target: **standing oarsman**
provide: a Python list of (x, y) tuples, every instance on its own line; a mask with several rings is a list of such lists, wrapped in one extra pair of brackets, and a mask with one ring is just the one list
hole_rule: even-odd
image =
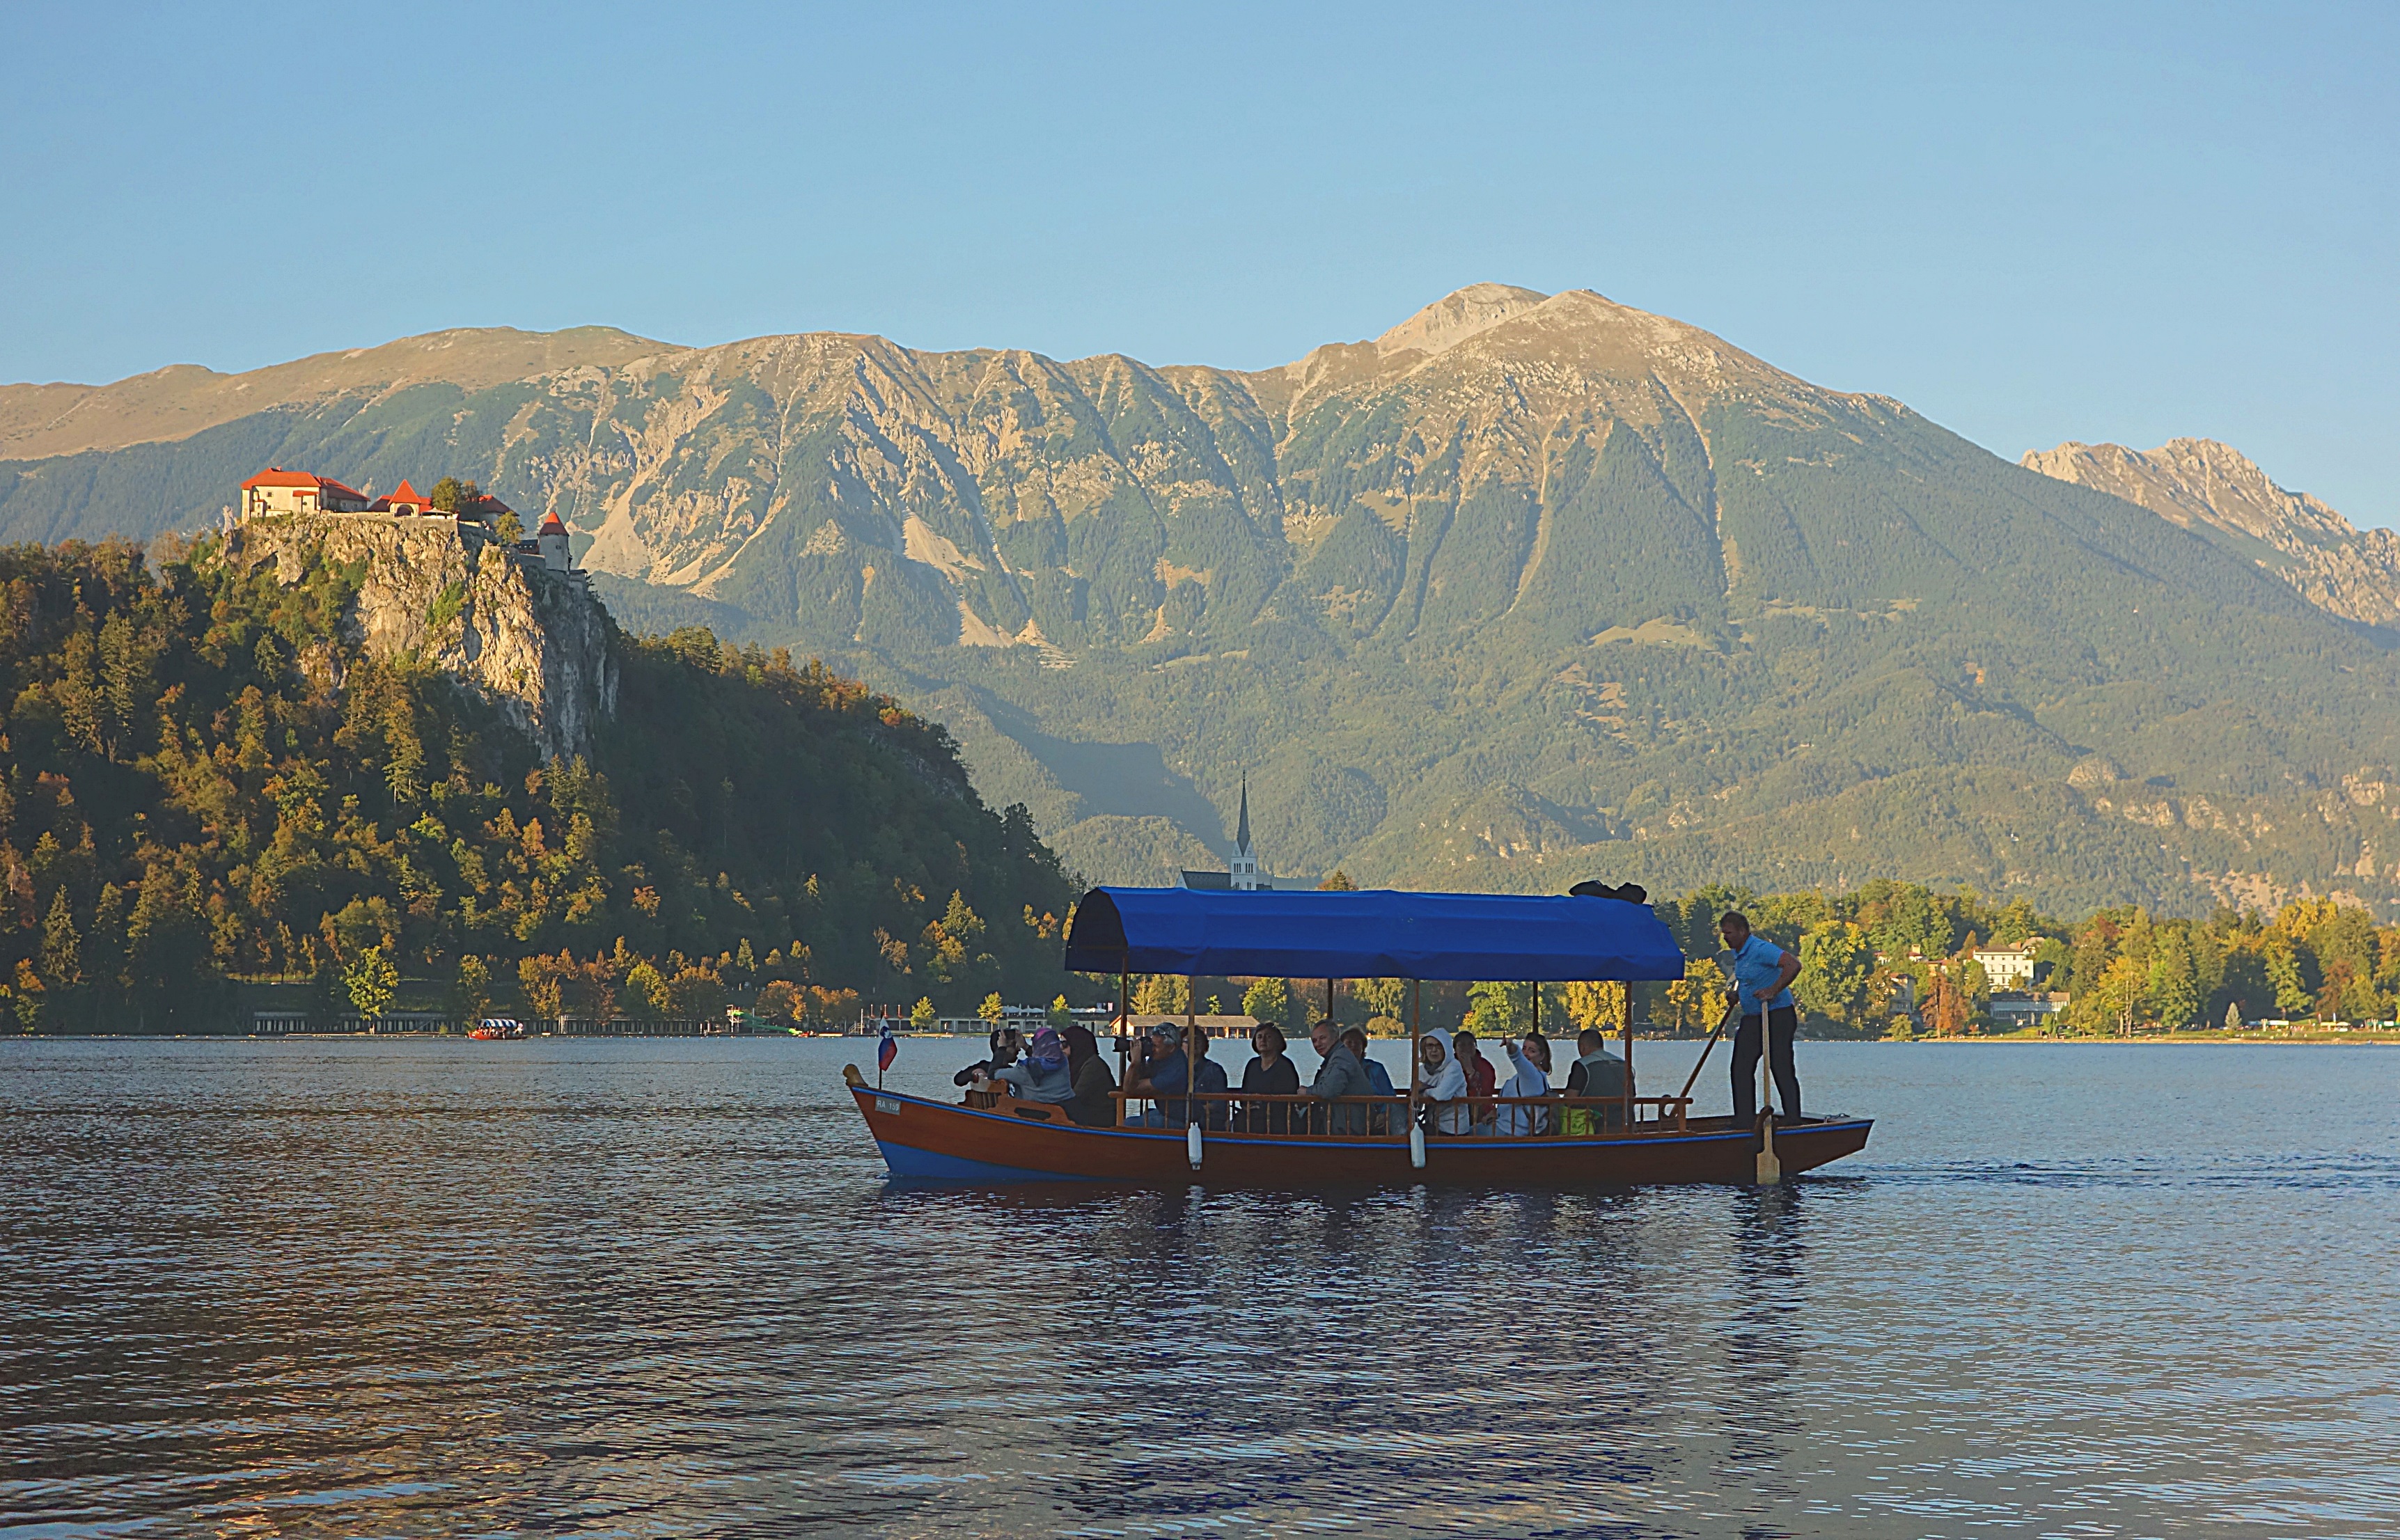
[(1797, 957), (1752, 932), (1745, 915), (1728, 911), (1717, 923), (1729, 953), (1742, 1017), (1733, 1046), (1732, 1090), (1736, 1124), (1747, 1124), (1756, 1117), (1756, 1070), (1762, 1049), (1762, 1036), (1785, 1120), (1800, 1116), (1800, 1088), (1793, 1054), (1797, 1010), (1789, 988), (1802, 967)]

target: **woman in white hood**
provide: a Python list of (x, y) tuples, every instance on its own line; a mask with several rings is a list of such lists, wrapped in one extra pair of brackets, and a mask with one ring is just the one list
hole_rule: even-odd
[(1422, 1100), (1430, 1105), (1427, 1130), (1435, 1134), (1466, 1135), (1472, 1130), (1472, 1110), (1466, 1100), (1468, 1087), (1465, 1071), (1444, 1033), (1437, 1030), (1425, 1032), (1418, 1042), (1425, 1083), (1418, 1092)]
[(1498, 1109), (1497, 1133), (1509, 1137), (1529, 1137), (1549, 1132), (1550, 1111), (1548, 1108), (1510, 1104), (1507, 1098), (1546, 1098), (1551, 1092), (1548, 1077), (1552, 1055), (1548, 1040), (1536, 1032), (1528, 1032), (1524, 1038), (1521, 1051), (1517, 1043), (1502, 1040), (1516, 1072), (1509, 1081), (1499, 1087), (1498, 1095), (1503, 1100)]

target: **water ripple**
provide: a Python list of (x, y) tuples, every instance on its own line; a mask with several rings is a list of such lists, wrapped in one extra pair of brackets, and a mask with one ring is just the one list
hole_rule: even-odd
[[(2400, 1221), (2399, 1056), (2327, 1052), (1803, 1047), (1812, 1097), (1878, 1117), (1868, 1152), (1784, 1192), (1253, 1193), (908, 1187), (888, 1181), (839, 1088), (843, 1043), (400, 1042), (0, 1043), (0, 1536), (372, 1533), (1246, 1535), (2387, 1535), (2400, 1532), (2400, 1330), (2385, 1305)], [(911, 1042), (894, 1083), (946, 1093), (948, 1053)], [(1644, 1074), (1681, 1077), (1690, 1048), (1644, 1045)]]

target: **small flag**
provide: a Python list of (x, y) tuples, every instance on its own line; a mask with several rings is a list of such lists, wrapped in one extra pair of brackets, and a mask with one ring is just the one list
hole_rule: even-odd
[(897, 1044), (893, 1034), (891, 1018), (884, 1017), (878, 1051), (878, 1062), (879, 1073), (888, 1070), (896, 1058)]

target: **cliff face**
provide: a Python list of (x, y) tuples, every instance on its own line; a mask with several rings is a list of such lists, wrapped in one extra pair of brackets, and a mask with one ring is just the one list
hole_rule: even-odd
[(2216, 536), (2281, 577), (2310, 601), (2333, 614), (2368, 625), (2400, 624), (2400, 536), (2384, 529), (2360, 530), (2319, 498), (2277, 486), (2256, 463), (2230, 446), (2212, 440), (2181, 438), (2145, 453), (2116, 444), (2065, 443), (2050, 451), (2030, 451), (2021, 460), (2029, 469), (2118, 497), (2189, 528)]
[(414, 650), (496, 705), (507, 719), (538, 742), (546, 758), (590, 754), (597, 726), (615, 714), (619, 680), (609, 622), (603, 607), (580, 584), (511, 554), (473, 526), (372, 515), (327, 515), (256, 521), (237, 527), (231, 538), (231, 558), (251, 564), (273, 561), (280, 581), (295, 582), (314, 559), (363, 568), (363, 579), (348, 622), (372, 654), (382, 658)]

